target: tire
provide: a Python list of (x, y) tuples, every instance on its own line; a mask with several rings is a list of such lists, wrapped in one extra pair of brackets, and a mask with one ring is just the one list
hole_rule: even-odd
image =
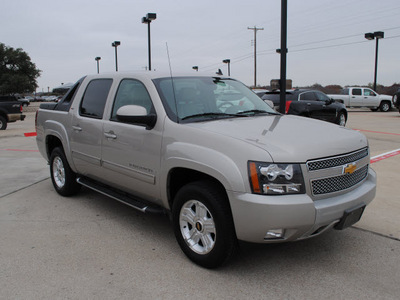
[(337, 118), (337, 122), (336, 123), (341, 126), (345, 127), (347, 119), (346, 120), (346, 116), (345, 113), (341, 111), (341, 113), (340, 111)]
[(383, 101), (380, 105), (379, 109), (383, 112), (387, 112), (390, 111), (391, 105), (390, 106), (390, 102), (386, 101)]
[(63, 149), (59, 147), (55, 147), (52, 152), (50, 159), (50, 173), (52, 182), (54, 187), (58, 194), (65, 196), (70, 196), (75, 194), (79, 192), (81, 185), (76, 182), (76, 175), (71, 169), (65, 156)]
[(0, 130), (5, 130), (7, 127), (7, 122), (6, 118), (5, 118), (2, 116), (0, 116)]
[(236, 251), (238, 243), (236, 236), (231, 212), (226, 195), (220, 188), (211, 182), (207, 181), (198, 181), (183, 186), (178, 192), (174, 200), (172, 211), (172, 221), (176, 238), (182, 250), (188, 258), (197, 264), (203, 267), (212, 269), (218, 267), (230, 259)]

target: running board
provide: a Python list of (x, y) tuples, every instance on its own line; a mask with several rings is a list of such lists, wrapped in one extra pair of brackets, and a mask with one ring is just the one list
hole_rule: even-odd
[(76, 180), (78, 183), (86, 187), (102, 194), (116, 200), (129, 206), (144, 213), (150, 213), (163, 214), (167, 211), (161, 207), (152, 206), (145, 203), (139, 199), (125, 193), (122, 193), (116, 190), (110, 188), (104, 185), (92, 180), (85, 177), (78, 177)]

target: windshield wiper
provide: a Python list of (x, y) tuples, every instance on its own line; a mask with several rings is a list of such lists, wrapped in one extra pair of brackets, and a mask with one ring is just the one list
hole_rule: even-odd
[(192, 118), (209, 117), (244, 117), (248, 117), (245, 115), (231, 114), (223, 113), (207, 112), (209, 113), (204, 113), (191, 115), (187, 116), (181, 119), (184, 120)]
[(253, 109), (255, 110), (248, 110), (239, 112), (235, 115), (241, 115), (253, 113), (254, 115), (257, 114), (263, 114), (267, 113), (265, 114), (279, 115), (279, 113), (271, 112), (270, 112), (263, 110)]

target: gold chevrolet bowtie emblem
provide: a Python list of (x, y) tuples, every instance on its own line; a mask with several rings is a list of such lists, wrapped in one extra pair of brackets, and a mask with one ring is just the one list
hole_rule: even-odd
[(350, 174), (354, 173), (354, 172), (357, 168), (356, 164), (354, 163), (350, 164), (348, 164), (344, 166), (343, 170), (343, 174)]

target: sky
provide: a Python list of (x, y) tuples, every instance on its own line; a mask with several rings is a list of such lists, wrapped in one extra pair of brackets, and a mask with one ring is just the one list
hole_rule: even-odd
[[(147, 25), (140, 21), (148, 13), (156, 13), (158, 18), (151, 23), (152, 69), (157, 72), (188, 73), (196, 72), (191, 67), (198, 66), (200, 71), (213, 74), (219, 69), (227, 76), (227, 65), (221, 60), (230, 59), (231, 76), (249, 85), (254, 85), (254, 31), (248, 27), (264, 28), (257, 31), (257, 85), (269, 85), (271, 79), (280, 78), (280, 56), (276, 52), (280, 44), (281, 0), (142, 0), (67, 0), (0, 0), (0, 42), (9, 47), (22, 48), (42, 72), (38, 80), (38, 92), (50, 90), (62, 83), (73, 83), (83, 76), (97, 72), (95, 57), (100, 56), (100, 73), (115, 72), (115, 49), (111, 45), (113, 41), (121, 41), (118, 49), (118, 71), (144, 71), (148, 65)], [(292, 80), (294, 86), (304, 86), (316, 84), (366, 85), (374, 81), (374, 74), (376, 42), (365, 39), (364, 34), (368, 32), (383, 31), (386, 37), (379, 40), (377, 83), (388, 86), (400, 82), (400, 0), (288, 0), (287, 78)]]

